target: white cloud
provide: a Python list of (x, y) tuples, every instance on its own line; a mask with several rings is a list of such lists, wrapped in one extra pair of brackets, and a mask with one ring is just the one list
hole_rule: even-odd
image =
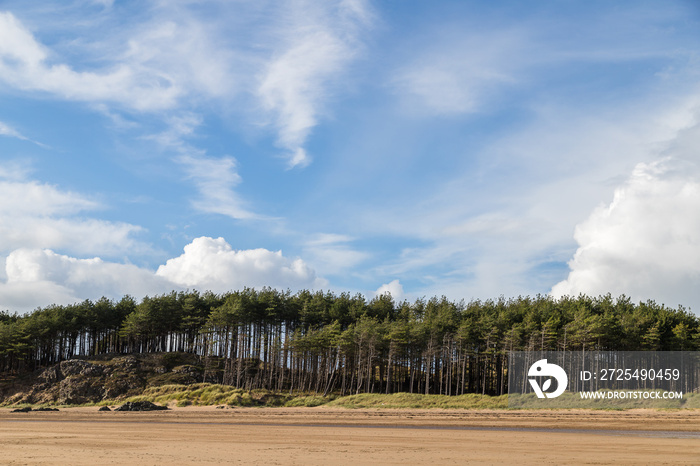
[(156, 10), (153, 18), (136, 28), (127, 39), (128, 49), (119, 59), (125, 63), (141, 77), (169, 83), (179, 92), (173, 96), (179, 98), (189, 94), (215, 98), (232, 96), (239, 88), (244, 77), (235, 69), (242, 67), (248, 68), (243, 57), (226, 47), (225, 39), (226, 33), (221, 18), (198, 19), (192, 11), (186, 10), (167, 4)]
[(26, 140), (28, 139), (16, 130), (10, 127), (6, 124), (0, 121), (0, 135), (2, 135), (17, 138), (22, 140)]
[(311, 237), (304, 245), (304, 256), (308, 258), (314, 265), (317, 271), (324, 276), (346, 274), (350, 270), (371, 257), (367, 252), (359, 251), (351, 247), (350, 244), (354, 239), (345, 235), (333, 234), (318, 234)]
[(21, 180), (25, 179), (29, 172), (31, 171), (27, 163), (16, 161), (8, 161), (0, 164), (0, 180), (7, 181), (14, 181)]
[(21, 133), (15, 129), (0, 121), (0, 135), (3, 136), (13, 137), (24, 141), (28, 141), (38, 145), (38, 146), (46, 148), (48, 147), (46, 145), (28, 138)]
[(312, 128), (317, 124), (318, 116), (329, 91), (329, 83), (336, 79), (355, 55), (359, 45), (359, 36), (362, 26), (366, 25), (371, 15), (364, 2), (357, 1), (340, 3), (339, 10), (334, 4), (323, 8), (317, 3), (296, 2), (289, 12), (289, 23), (283, 30), (273, 51), (273, 56), (264, 69), (257, 92), (264, 109), (274, 115), (273, 119), (278, 130), (278, 144), (290, 152), (288, 160), (290, 167), (307, 165), (310, 159), (303, 146)]
[(267, 286), (284, 289), (322, 288), (326, 285), (326, 281), (317, 277), (314, 271), (301, 259), (291, 259), (282, 255), (281, 251), (273, 252), (263, 248), (236, 251), (222, 238), (199, 237), (195, 239), (184, 248), (184, 252), (181, 256), (169, 260), (157, 270), (156, 274), (182, 287), (193, 287), (220, 292), (247, 287), (260, 287)]
[[(452, 116), (480, 112), (491, 113), (503, 103), (510, 103), (529, 95), (536, 103), (550, 98), (552, 90), (559, 88), (563, 82), (573, 83), (570, 74), (584, 72), (596, 76), (595, 67), (617, 64), (653, 63), (658, 73), (646, 73), (637, 69), (629, 74), (639, 79), (633, 86), (652, 76), (673, 76), (679, 71), (684, 75), (686, 62), (696, 62), (693, 38), (681, 39), (691, 28), (667, 28), (664, 24), (681, 23), (690, 14), (681, 2), (672, 2), (662, 10), (641, 5), (636, 8), (591, 8), (585, 4), (574, 6), (572, 10), (544, 9), (514, 16), (502, 14), (497, 22), (480, 15), (459, 14), (452, 18), (446, 17), (436, 29), (428, 22), (416, 31), (415, 38), (407, 38), (396, 53), (400, 61), (390, 82), (404, 104), (417, 113), (431, 116), (435, 114)], [(594, 79), (588, 78), (590, 83), (575, 89), (568, 89), (558, 100), (576, 100), (597, 87)], [(599, 76), (600, 80), (625, 79), (624, 72), (612, 71)], [(624, 96), (624, 91), (613, 97), (604, 92), (590, 94), (595, 99), (605, 96), (609, 101)], [(685, 75), (693, 81), (697, 82), (696, 75)], [(579, 14), (586, 15), (584, 22)]]
[(440, 114), (460, 114), (481, 111), (496, 90), (506, 85), (511, 86), (519, 81), (526, 48), (531, 45), (531, 40), (518, 30), (502, 28), (496, 32), (478, 32), (461, 30), (455, 33), (447, 33), (435, 34), (429, 45), (419, 44), (419, 52), (411, 51), (411, 59), (397, 71), (392, 81), (395, 90), (409, 104), (418, 107), (419, 111)]
[(432, 57), (419, 64), (400, 73), (393, 81), (397, 89), (409, 96), (413, 96), (418, 103), (437, 114), (452, 114), (471, 113), (480, 110), (492, 90), (505, 84), (513, 84), (516, 80), (504, 71), (498, 71), (494, 69), (483, 68), (483, 64), (475, 63), (467, 56), (460, 59), (455, 58), (442, 61), (435, 61), (437, 57)]
[(0, 215), (23, 215), (42, 216), (58, 214), (62, 215), (73, 214), (85, 210), (97, 208), (97, 203), (74, 193), (62, 191), (53, 186), (33, 181), (8, 181), (0, 180)]
[(200, 197), (192, 202), (194, 207), (202, 211), (224, 215), (238, 219), (245, 219), (262, 218), (245, 208), (245, 204), (233, 188), (241, 182), (241, 178), (236, 169), (236, 161), (233, 157), (212, 158), (201, 155), (197, 156), (183, 155), (178, 160), (184, 167), (200, 193)]
[(376, 296), (380, 296), (386, 294), (390, 294), (395, 302), (399, 302), (403, 300), (404, 296), (404, 292), (403, 287), (400, 283), (398, 279), (397, 279), (390, 282), (379, 287), (374, 294)]
[[(102, 14), (97, 18), (81, 17), (81, 29), (77, 36), (63, 25), (50, 23), (51, 18), (33, 15), (32, 32), (14, 13), (0, 12), (0, 82), (12, 88), (35, 93), (48, 93), (59, 98), (88, 102), (121, 127), (132, 127), (134, 119), (126, 119), (119, 113), (152, 112), (160, 116), (167, 125), (167, 130), (148, 137), (175, 154), (175, 160), (183, 166), (200, 194), (192, 203), (196, 209), (240, 219), (262, 218), (252, 212), (234, 189), (241, 181), (233, 157), (211, 157), (188, 142), (203, 121), (198, 109), (203, 100), (212, 108), (264, 119), (275, 129), (279, 146), (288, 152), (288, 167), (307, 165), (312, 160), (304, 147), (310, 131), (317, 123), (326, 101), (360, 46), (359, 33), (372, 19), (366, 2), (345, 0), (331, 4), (295, 2), (271, 6), (247, 4), (225, 5), (216, 4), (200, 9), (189, 3), (156, 2), (135, 20), (120, 24)], [(8, 126), (0, 126), (0, 134), (24, 137)], [(35, 242), (31, 246), (61, 247), (61, 243), (41, 245)]]
[(97, 72), (77, 71), (63, 63), (55, 64), (51, 63), (49, 50), (36, 40), (33, 35), (11, 12), (0, 12), (0, 80), (20, 90), (49, 92), (68, 99), (84, 101), (112, 101), (139, 110), (172, 108), (181, 90), (167, 75), (145, 67), (130, 66), (122, 63)]
[(322, 234), (317, 234), (307, 241), (307, 245), (312, 246), (323, 246), (336, 244), (341, 243), (345, 243), (353, 241), (353, 238), (347, 235), (326, 233), (320, 233)]
[[(552, 289), (553, 296), (585, 294), (594, 295), (609, 293), (615, 296), (625, 294), (635, 300), (653, 300), (674, 307), (680, 304), (698, 311), (700, 307), (700, 261), (700, 170), (693, 160), (699, 160), (696, 154), (692, 159), (668, 158), (652, 163), (638, 165), (627, 182), (616, 190), (613, 201), (608, 205), (595, 209), (587, 220), (577, 226), (574, 236), (579, 246), (569, 265), (571, 269), (567, 279), (555, 285)], [(694, 142), (698, 142), (700, 133), (695, 129)]]
[(68, 304), (88, 299), (98, 299), (103, 296), (115, 299), (129, 293), (135, 297), (171, 291), (174, 285), (149, 271), (130, 264), (122, 264), (103, 261), (99, 258), (81, 259), (58, 254), (48, 249), (23, 249), (12, 251), (5, 260), (5, 283), (0, 282), (0, 308), (20, 312), (24, 312), (51, 304)]
[(40, 247), (59, 248), (63, 250), (84, 254), (122, 255), (126, 251), (136, 253), (146, 251), (147, 247), (134, 239), (133, 235), (142, 231), (141, 227), (122, 222), (113, 222), (96, 219), (64, 218), (44, 218), (20, 216), (0, 225), (0, 251), (6, 251), (21, 247)]
[[(399, 277), (402, 282), (411, 279), (410, 296), (443, 294), (457, 299), (487, 299), (502, 295), (513, 296), (549, 292), (554, 284), (566, 277), (565, 265), (577, 248), (572, 236), (575, 226), (588, 216), (594, 206), (611, 198), (616, 187), (612, 180), (625, 179), (638, 161), (658, 158), (662, 140), (676, 135), (690, 124), (685, 105), (673, 112), (666, 106), (649, 105), (648, 110), (639, 115), (631, 108), (610, 115), (600, 114), (597, 121), (573, 117), (558, 124), (547, 117), (490, 147), (483, 158), (487, 162), (466, 174), (456, 169), (457, 177), (444, 182), (424, 199), (398, 200), (383, 208), (367, 207), (361, 217), (348, 222), (352, 235), (411, 235), (415, 241), (364, 274), (373, 277)], [(697, 288), (679, 280), (689, 291), (667, 294), (664, 301), (673, 305), (691, 300), (682, 297)], [(695, 142), (687, 141), (684, 158), (698, 160), (692, 153), (700, 142), (698, 137)], [(665, 115), (662, 128), (655, 126), (660, 115)], [(673, 212), (673, 204), (669, 200), (667, 210)], [(603, 291), (620, 292), (620, 287)]]
[(0, 253), (20, 248), (59, 248), (83, 254), (97, 253), (104, 254), (118, 253), (128, 249), (134, 251), (143, 250), (144, 246), (135, 241), (132, 236), (142, 230), (140, 227), (122, 222), (113, 222), (79, 216), (79, 214), (102, 207), (98, 202), (78, 194), (62, 190), (57, 187), (21, 178), (27, 173), (19, 167), (4, 164), (0, 169)]
[(145, 139), (150, 139), (155, 141), (162, 146), (166, 148), (175, 150), (182, 153), (189, 153), (197, 150), (191, 148), (184, 140), (188, 137), (194, 135), (195, 131), (202, 123), (202, 118), (198, 115), (191, 113), (182, 113), (177, 115), (171, 116), (166, 119), (167, 126), (165, 130), (155, 135), (145, 137)]
[[(234, 5), (212, 4), (205, 8), (193, 8), (190, 3), (156, 2), (135, 21), (124, 24), (81, 17), (81, 36), (45, 45), (11, 12), (0, 12), (0, 82), (24, 91), (50, 93), (60, 98), (91, 102), (113, 117), (117, 114), (104, 107), (104, 103), (130, 110), (157, 112), (182, 108), (194, 108), (204, 99), (211, 103), (226, 103), (224, 112), (229, 113), (233, 107), (248, 117), (263, 118), (276, 128), (278, 145), (287, 151), (289, 167), (304, 166), (312, 160), (303, 147), (311, 130), (317, 123), (326, 101), (360, 47), (360, 34), (373, 18), (366, 1), (344, 0), (328, 3), (294, 1), (274, 5), (238, 3)], [(35, 22), (47, 29), (56, 28), (66, 33), (66, 26), (55, 26), (49, 16)], [(84, 63), (81, 68), (73, 66), (70, 59), (72, 54), (80, 54)]]
[(222, 238), (199, 237), (185, 247), (183, 255), (169, 260), (155, 272), (135, 265), (105, 261), (98, 257), (82, 259), (59, 254), (49, 249), (23, 248), (12, 251), (6, 258), (0, 258), (0, 264), (4, 261), (4, 274), (0, 272), (0, 310), (24, 312), (51, 304), (68, 304), (86, 299), (98, 299), (103, 296), (113, 299), (118, 299), (126, 294), (139, 297), (183, 289), (192, 288), (222, 292), (249, 287), (271, 286), (280, 289), (320, 289), (328, 285), (325, 280), (317, 277), (314, 271), (301, 259), (291, 259), (282, 255), (281, 251), (274, 252), (265, 249), (235, 250)]

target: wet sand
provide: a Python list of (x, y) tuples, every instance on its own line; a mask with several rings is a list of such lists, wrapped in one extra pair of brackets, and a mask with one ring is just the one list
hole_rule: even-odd
[(98, 412), (96, 408), (72, 408), (54, 412), (10, 413), (10, 409), (0, 409), (0, 464), (353, 464), (574, 464), (700, 464), (700, 410), (656, 411), (651, 410), (607, 411), (567, 410), (561, 411), (437, 410), (355, 410), (333, 408), (248, 408), (226, 409), (188, 407), (162, 412)]

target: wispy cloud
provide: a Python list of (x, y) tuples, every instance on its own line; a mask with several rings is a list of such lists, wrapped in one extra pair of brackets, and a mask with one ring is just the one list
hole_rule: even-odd
[(103, 105), (107, 103), (129, 111), (160, 112), (184, 107), (196, 108), (202, 100), (222, 99), (248, 117), (266, 121), (276, 130), (278, 146), (287, 151), (288, 166), (305, 166), (311, 159), (303, 145), (323, 112), (334, 88), (341, 87), (342, 73), (361, 48), (361, 36), (373, 19), (367, 2), (343, 0), (323, 4), (301, 1), (291, 1), (271, 6), (238, 4), (225, 7), (216, 2), (196, 12), (187, 4), (156, 4), (134, 24), (115, 32), (111, 39), (101, 37), (89, 45), (80, 41), (73, 43), (88, 57), (94, 57), (91, 64), (80, 70), (61, 60), (61, 55), (44, 44), (12, 13), (0, 11), (0, 80), (17, 89), (33, 92), (46, 92), (62, 98), (100, 104), (103, 112), (113, 115)]
[(200, 155), (195, 156), (183, 155), (177, 158), (184, 168), (189, 178), (193, 181), (201, 196), (193, 201), (193, 206), (200, 211), (225, 215), (237, 219), (258, 219), (263, 218), (247, 209), (245, 203), (233, 189), (241, 182), (241, 178), (236, 169), (236, 160), (231, 157), (213, 158)]
[(16, 138), (21, 140), (31, 142), (39, 146), (45, 148), (49, 148), (45, 144), (35, 141), (25, 136), (21, 133), (15, 129), (0, 121), (0, 135), (10, 137)]
[(370, 258), (370, 253), (356, 249), (351, 245), (356, 239), (346, 235), (334, 234), (316, 234), (310, 236), (305, 242), (303, 246), (304, 254), (324, 276), (333, 276), (341, 274), (347, 274), (347, 272)]
[(126, 250), (143, 251), (146, 247), (134, 239), (134, 235), (142, 231), (141, 227), (122, 222), (113, 222), (86, 217), (85, 213), (104, 207), (99, 203), (83, 195), (63, 190), (58, 187), (23, 178), (26, 174), (26, 170), (10, 165), (6, 169), (0, 166), (0, 247), (0, 253), (23, 247), (35, 248), (39, 247), (58, 248), (79, 253), (117, 254)]
[(84, 101), (108, 101), (117, 102), (127, 107), (141, 110), (152, 109), (160, 109), (172, 107), (181, 90), (166, 76), (144, 68), (138, 69), (123, 63), (96, 72), (88, 71), (76, 71), (65, 63), (54, 64), (50, 62), (48, 49), (37, 41), (34, 36), (12, 13), (0, 12), (0, 80), (18, 89), (29, 91), (39, 91), (52, 93), (69, 99)]
[(438, 114), (452, 115), (470, 113), (484, 110), (496, 93), (505, 86), (511, 87), (518, 83), (526, 49), (531, 41), (522, 30), (500, 30), (489, 33), (459, 32), (445, 38), (443, 43), (435, 44), (415, 53), (408, 63), (400, 67), (391, 81), (394, 91), (402, 97), (409, 106), (417, 107), (414, 111), (418, 113), (428, 112)]
[(275, 125), (278, 129), (278, 144), (289, 152), (288, 161), (289, 167), (306, 166), (311, 160), (303, 146), (312, 129), (316, 125), (334, 79), (338, 79), (342, 71), (355, 56), (360, 45), (361, 33), (370, 20), (371, 14), (367, 4), (359, 1), (346, 1), (328, 5), (321, 9), (317, 3), (293, 2), (288, 12), (291, 19), (277, 34), (279, 42), (273, 46), (272, 57), (264, 68), (257, 93), (265, 110), (271, 113)]
[(4, 123), (0, 121), (0, 135), (12, 137), (17, 138), (23, 140), (28, 140), (28, 139), (16, 130), (10, 127)]
[[(667, 46), (674, 32), (663, 25), (688, 16), (691, 12), (681, 7), (679, 1), (662, 12), (643, 5), (638, 8), (622, 9), (601, 8), (593, 10), (583, 5), (567, 9), (533, 9), (521, 15), (500, 17), (498, 22), (480, 22), (458, 15), (456, 21), (448, 18), (436, 29), (422, 30), (416, 36), (424, 40), (410, 39), (396, 52), (402, 61), (397, 65), (390, 83), (400, 102), (416, 114), (456, 116), (477, 113), (494, 113), (494, 108), (508, 105), (512, 98), (520, 99), (528, 95), (537, 99), (546, 98), (552, 89), (574, 81), (569, 73), (596, 73), (595, 68), (620, 63), (653, 62), (661, 68), (663, 61), (676, 62), (695, 60), (693, 47)], [(617, 72), (612, 75), (618, 80), (641, 75)], [(579, 93), (597, 89), (593, 81), (589, 86), (578, 87)], [(574, 11), (587, 15), (583, 23)], [(667, 66), (671, 73), (678, 70), (678, 66)], [(574, 29), (578, 32), (574, 35), (569, 32)]]

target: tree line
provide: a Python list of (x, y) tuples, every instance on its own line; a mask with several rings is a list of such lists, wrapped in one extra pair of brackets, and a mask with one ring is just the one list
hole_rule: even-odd
[(454, 395), (467, 393), (500, 394), (507, 392), (507, 359), (509, 351), (579, 350), (583, 351), (696, 350), (700, 347), (700, 321), (683, 307), (673, 309), (651, 301), (634, 304), (628, 297), (564, 297), (560, 299), (544, 296), (453, 302), (444, 297), (396, 302), (387, 294), (368, 300), (359, 294), (302, 291), (295, 293), (267, 288), (257, 290), (248, 288), (219, 295), (194, 291), (178, 292), (144, 298), (139, 302), (127, 295), (115, 302), (106, 298), (67, 305), (51, 305), (22, 316), (0, 311), (0, 373), (7, 375), (21, 374), (68, 359), (109, 354), (128, 354), (178, 351), (196, 354), (201, 358), (205, 380), (244, 388), (344, 394), (405, 392)]

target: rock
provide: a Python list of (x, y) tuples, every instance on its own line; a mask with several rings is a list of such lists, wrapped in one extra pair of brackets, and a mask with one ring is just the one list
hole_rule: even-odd
[(64, 377), (75, 376), (88, 376), (93, 377), (102, 375), (104, 369), (100, 366), (83, 360), (68, 360), (60, 362), (60, 371)]
[(113, 366), (115, 371), (120, 371), (133, 372), (139, 370), (140, 363), (138, 359), (132, 356), (128, 356), (120, 358), (115, 358)]
[(17, 413), (21, 412), (24, 413), (32, 411), (32, 408), (30, 407), (25, 407), (21, 408), (18, 408), (11, 411), (13, 413)]
[(111, 412), (111, 409), (107, 406), (103, 406), (101, 407), (100, 407), (98, 411), (104, 411)]
[(34, 409), (30, 407), (24, 407), (22, 408), (18, 408), (11, 411), (12, 412), (32, 412), (30, 411), (39, 412), (56, 412), (60, 410), (56, 408), (44, 407), (36, 408)]
[(58, 385), (57, 403), (62, 404), (82, 404), (103, 399), (104, 389), (99, 378), (87, 377), (71, 376), (61, 381)]
[(43, 386), (41, 388), (47, 387), (63, 378), (61, 373), (59, 370), (60, 365), (57, 365), (44, 369), (38, 377), (39, 381), (43, 382)]
[(0, 400), (4, 405), (35, 406), (45, 405), (98, 403), (105, 400), (124, 399), (141, 395), (146, 387), (174, 384), (188, 385), (202, 381), (202, 368), (192, 364), (198, 362), (199, 358), (195, 355), (187, 353), (165, 353), (161, 354), (109, 355), (91, 362), (83, 359), (70, 359), (62, 361), (50, 367), (42, 368), (31, 374), (24, 374), (20, 377), (9, 377), (9, 383), (0, 383)]
[(162, 406), (156, 405), (148, 401), (140, 401), (136, 402), (127, 402), (123, 405), (115, 409), (115, 411), (145, 411), (164, 410), (168, 410), (167, 406)]

